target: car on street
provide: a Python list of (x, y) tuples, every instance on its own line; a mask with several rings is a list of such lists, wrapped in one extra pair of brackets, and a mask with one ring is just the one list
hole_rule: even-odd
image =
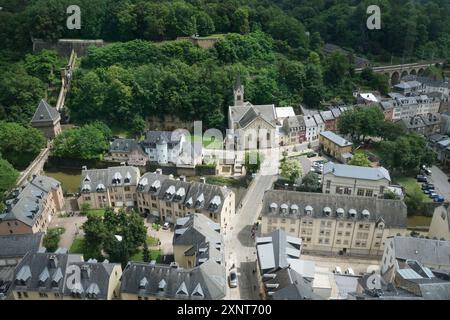
[(169, 222), (165, 222), (163, 225), (162, 229), (164, 230), (168, 230), (170, 226)]
[(429, 195), (429, 197), (433, 199), (438, 197), (439, 195), (437, 193), (433, 192), (432, 191)]
[(421, 190), (425, 190), (434, 189), (434, 185), (429, 183), (424, 183), (421, 188), (423, 189)]
[(437, 195), (439, 196), (433, 199), (435, 201), (433, 202), (441, 203), (445, 201), (443, 200), (445, 200), (443, 196), (439, 195)]
[(432, 193), (433, 191), (434, 193), (434, 189), (426, 189), (422, 191), (425, 192), (423, 193), (428, 195)]
[(423, 182), (427, 183), (428, 181), (427, 177), (422, 175), (418, 175), (416, 178), (418, 182)]
[(230, 271), (229, 276), (229, 284), (230, 288), (236, 288), (238, 283), (237, 280), (237, 274), (235, 269), (234, 269)]
[(318, 154), (314, 152), (311, 152), (307, 154), (307, 158), (312, 158), (318, 156)]

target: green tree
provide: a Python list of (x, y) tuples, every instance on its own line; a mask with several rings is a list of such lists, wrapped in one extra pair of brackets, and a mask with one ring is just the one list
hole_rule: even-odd
[(231, 20), (232, 21), (232, 25), (233, 31), (241, 34), (245, 34), (249, 32), (250, 31), (249, 22), (249, 14), (248, 9), (243, 7), (239, 7), (234, 13)]
[(47, 250), (49, 252), (54, 252), (58, 249), (61, 236), (65, 231), (65, 229), (63, 228), (50, 228), (52, 229), (48, 229), (46, 234), (43, 239), (43, 245)]
[(359, 152), (355, 153), (351, 160), (347, 163), (350, 165), (365, 167), (369, 167), (371, 162), (370, 161), (368, 158), (367, 154), (363, 152)]
[(319, 180), (319, 175), (314, 172), (309, 172), (302, 178), (301, 191), (306, 192), (321, 192), (321, 186)]
[(246, 168), (247, 172), (251, 174), (256, 172), (260, 170), (260, 167), (263, 160), (261, 154), (257, 152), (246, 152), (245, 157), (244, 167)]
[(280, 164), (281, 175), (286, 178), (292, 183), (294, 183), (302, 174), (302, 170), (298, 160), (284, 159)]
[(146, 262), (150, 262), (150, 253), (147, 242), (145, 240), (143, 247), (142, 255), (143, 257), (143, 261)]
[(196, 18), (197, 31), (200, 36), (205, 36), (214, 33), (215, 29), (214, 22), (209, 15), (205, 12), (201, 11), (197, 13)]
[(2, 199), (1, 194), (13, 188), (19, 175), (19, 172), (15, 170), (13, 166), (6, 160), (0, 158), (0, 199), (1, 197)]

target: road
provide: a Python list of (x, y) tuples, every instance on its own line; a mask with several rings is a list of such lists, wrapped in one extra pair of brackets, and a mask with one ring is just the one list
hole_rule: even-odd
[(230, 223), (227, 227), (225, 235), (225, 256), (227, 259), (226, 267), (228, 272), (234, 263), (236, 265), (238, 277), (238, 288), (231, 289), (229, 287), (226, 299), (240, 300), (259, 299), (259, 287), (257, 283), (257, 277), (253, 274), (253, 270), (256, 270), (256, 250), (254, 240), (251, 236), (251, 230), (259, 215), (261, 208), (264, 192), (270, 189), (277, 176), (279, 161), (278, 157), (266, 157), (260, 171), (256, 176), (242, 202), (242, 207), (236, 211), (235, 217), (231, 219)]
[(442, 170), (435, 166), (434, 165), (431, 169), (432, 173), (431, 178), (433, 183), (438, 194), (442, 195), (445, 199), (445, 200), (450, 201), (450, 184), (448, 181), (449, 178)]

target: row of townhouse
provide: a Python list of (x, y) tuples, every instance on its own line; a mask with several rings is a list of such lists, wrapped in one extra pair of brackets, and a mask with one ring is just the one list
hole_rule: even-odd
[[(32, 248), (21, 260), (15, 268), (6, 294), (10, 298), (17, 300), (110, 300), (114, 299), (131, 300), (159, 300), (163, 299), (202, 300), (216, 300), (223, 299), (226, 294), (226, 272), (223, 245), (223, 238), (220, 232), (220, 225), (200, 214), (195, 214), (188, 217), (178, 219), (175, 226), (175, 231), (173, 242), (175, 263), (167, 264), (160, 264), (155, 261), (147, 262), (136, 262), (130, 261), (123, 270), (119, 263), (112, 263), (107, 260), (100, 262), (94, 259), (84, 260), (82, 255), (76, 254), (70, 254), (64, 249), (59, 249), (55, 252), (46, 252), (45, 248), (36, 249), (36, 242)], [(30, 249), (31, 245), (25, 246)]]
[(195, 213), (202, 213), (218, 223), (226, 223), (235, 212), (235, 196), (233, 192), (225, 187), (207, 184), (204, 179), (200, 182), (187, 182), (184, 176), (174, 180), (172, 176), (162, 175), (160, 168), (154, 173), (146, 173), (141, 176), (139, 171), (136, 167), (128, 166), (119, 166), (105, 169), (94, 169), (88, 170), (84, 168), (81, 175), (80, 196), (77, 201), (80, 207), (84, 204), (89, 204), (90, 208), (100, 208), (111, 207), (115, 208), (128, 207), (135, 207), (144, 215), (150, 215), (158, 217), (163, 221), (173, 223), (179, 218)]
[(450, 138), (448, 135), (438, 134), (433, 134), (428, 137), (428, 144), (432, 150), (436, 153), (438, 161), (445, 167), (449, 167), (450, 165)]
[(337, 131), (337, 121), (341, 114), (347, 110), (348, 110), (352, 107), (335, 107), (325, 111), (304, 112), (307, 114), (288, 117), (284, 119), (282, 128), (285, 136), (281, 140), (281, 145), (288, 145), (301, 143), (306, 141), (309, 142), (317, 140), (322, 132), (331, 131)]
[(437, 97), (430, 97), (424, 94), (417, 96), (405, 96), (397, 92), (393, 92), (389, 94), (390, 99), (384, 100), (379, 103), (379, 105), (384, 114), (386, 121), (392, 121), (394, 122), (406, 118), (410, 118), (418, 115), (437, 114), (440, 109), (441, 100)]

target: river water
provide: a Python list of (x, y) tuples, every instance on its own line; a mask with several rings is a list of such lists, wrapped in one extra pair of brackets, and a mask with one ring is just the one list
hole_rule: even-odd
[(75, 193), (79, 192), (80, 181), (81, 177), (81, 169), (65, 169), (67, 168), (61, 169), (57, 169), (47, 170), (43, 173), (47, 176), (49, 176), (61, 182), (64, 193)]

